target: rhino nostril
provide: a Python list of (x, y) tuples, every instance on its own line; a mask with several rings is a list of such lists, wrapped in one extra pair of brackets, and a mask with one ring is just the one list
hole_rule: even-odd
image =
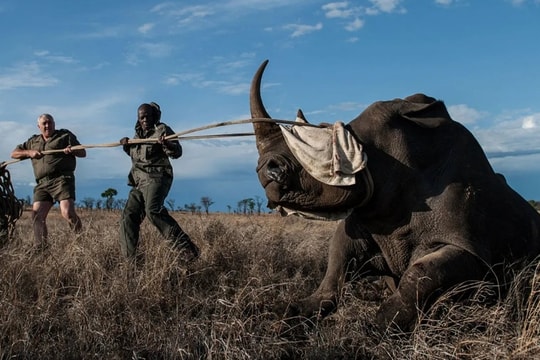
[(282, 170), (279, 166), (275, 161), (269, 161), (267, 164), (266, 169), (266, 173), (268, 177), (269, 178), (276, 182), (281, 183), (283, 180), (284, 175)]
[(281, 183), (282, 182), (282, 178), (281, 173), (279, 169), (267, 169), (267, 176), (274, 181)]

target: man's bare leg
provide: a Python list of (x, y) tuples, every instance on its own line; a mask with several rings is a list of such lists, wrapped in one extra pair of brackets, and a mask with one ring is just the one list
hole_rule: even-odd
[(33, 203), (32, 213), (32, 217), (34, 234), (34, 238), (35, 246), (39, 249), (45, 249), (48, 245), (48, 232), (46, 223), (46, 219), (49, 212), (53, 205), (53, 202), (43, 201), (38, 201)]
[(69, 224), (71, 229), (76, 233), (80, 233), (82, 229), (82, 223), (75, 210), (75, 204), (73, 199), (60, 200), (60, 208), (62, 216), (67, 220)]

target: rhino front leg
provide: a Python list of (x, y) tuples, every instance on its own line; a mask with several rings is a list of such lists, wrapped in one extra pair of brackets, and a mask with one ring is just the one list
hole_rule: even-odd
[[(327, 269), (324, 277), (317, 290), (310, 296), (301, 300), (297, 303), (291, 306), (289, 313), (290, 315), (322, 318), (336, 310), (341, 289), (349, 274), (360, 271), (367, 275), (381, 272), (376, 269), (375, 263), (382, 262), (382, 256), (376, 256), (379, 252), (378, 248), (372, 240), (370, 236), (357, 225), (349, 223), (345, 220), (340, 223), (334, 235), (329, 244)], [(352, 259), (356, 260), (354, 267)]]
[(396, 292), (383, 302), (377, 313), (377, 323), (383, 331), (388, 328), (403, 331), (412, 331), (418, 317), (418, 310), (429, 306), (429, 302), (442, 292), (459, 283), (469, 280), (480, 280), (486, 275), (486, 269), (479, 259), (467, 251), (451, 245), (444, 246), (414, 262), (405, 272), (400, 281)]

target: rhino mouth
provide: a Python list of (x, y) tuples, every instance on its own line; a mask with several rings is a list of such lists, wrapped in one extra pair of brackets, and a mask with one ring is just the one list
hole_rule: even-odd
[(349, 209), (344, 211), (334, 212), (336, 211), (328, 212), (306, 211), (296, 210), (284, 207), (279, 205), (275, 209), (283, 216), (297, 216), (308, 219), (315, 220), (333, 221), (338, 220), (342, 220), (348, 217), (353, 211), (353, 209)]

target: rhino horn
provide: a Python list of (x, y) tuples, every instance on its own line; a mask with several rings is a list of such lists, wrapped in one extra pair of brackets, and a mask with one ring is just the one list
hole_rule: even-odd
[[(262, 101), (260, 89), (262, 76), (265, 68), (269, 60), (265, 60), (260, 66), (254, 76), (251, 84), (250, 93), (250, 104), (251, 118), (254, 119), (264, 118), (271, 119), (270, 115), (267, 112)], [(263, 153), (265, 149), (278, 138), (281, 138), (281, 132), (277, 124), (270, 122), (254, 122), (253, 125), (256, 138), (256, 143), (259, 153)]]

